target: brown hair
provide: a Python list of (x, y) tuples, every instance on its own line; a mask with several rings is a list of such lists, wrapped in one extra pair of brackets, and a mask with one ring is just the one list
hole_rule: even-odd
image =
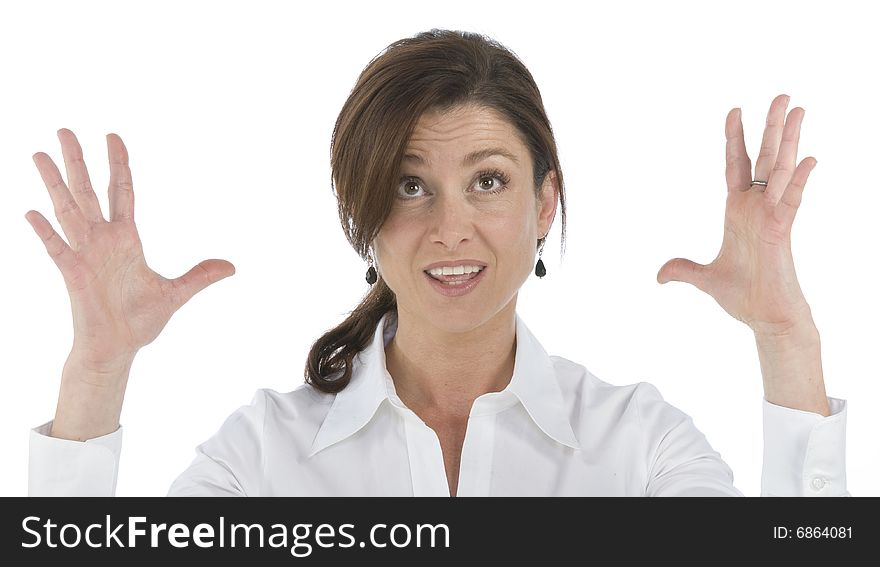
[[(555, 170), (562, 217), (561, 255), (564, 253), (566, 214), (562, 173), (559, 166), (555, 139), (537, 86), (530, 72), (513, 52), (496, 41), (477, 33), (434, 29), (394, 42), (373, 59), (361, 73), (337, 119), (331, 141), (331, 185), (337, 199), (339, 217), (347, 239), (362, 259), (366, 261), (371, 243), (392, 209), (403, 153), (420, 116), (427, 111), (446, 111), (464, 104), (475, 104), (493, 109), (510, 122), (520, 134), (531, 155), (536, 196), (549, 170)], [(305, 380), (323, 392), (333, 393), (341, 390), (350, 382), (353, 358), (370, 343), (379, 321), (385, 314), (397, 308), (395, 295), (380, 276), (361, 302), (341, 324), (325, 333), (311, 347), (305, 367)]]

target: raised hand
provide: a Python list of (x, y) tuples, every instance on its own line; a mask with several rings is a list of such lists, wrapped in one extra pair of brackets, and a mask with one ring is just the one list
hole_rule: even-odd
[[(726, 120), (726, 166), (727, 195), (723, 241), (717, 257), (707, 266), (682, 258), (675, 258), (665, 263), (658, 272), (657, 281), (662, 284), (670, 280), (686, 282), (711, 295), (729, 314), (763, 335), (783, 335), (793, 328), (812, 324), (810, 310), (798, 283), (792, 258), (790, 237), (792, 224), (800, 204), (807, 179), (818, 160), (809, 156), (795, 166), (800, 130), (805, 110), (799, 107), (792, 109), (786, 118), (788, 95), (778, 95), (771, 104), (753, 179), (750, 159), (745, 148), (740, 108), (731, 109)], [(754, 180), (767, 181), (767, 187), (750, 184)]]
[(224, 260), (204, 260), (178, 279), (166, 279), (148, 267), (134, 220), (134, 194), (127, 150), (120, 137), (115, 134), (106, 135), (110, 168), (109, 195), (110, 220), (105, 220), (92, 187), (80, 145), (71, 130), (62, 129), (58, 132), (67, 174), (67, 185), (52, 159), (42, 151), (34, 154), (33, 158), (52, 200), (56, 217), (69, 243), (65, 242), (38, 211), (29, 211), (25, 216), (63, 276), (70, 297), (74, 327), (74, 349), (80, 362), (96, 369), (111, 368), (134, 355), (141, 348), (155, 339), (175, 312), (194, 295), (211, 284), (235, 273), (234, 265)]

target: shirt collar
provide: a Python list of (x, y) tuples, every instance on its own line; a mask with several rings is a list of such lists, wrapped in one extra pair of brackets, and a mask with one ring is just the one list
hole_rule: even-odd
[[(309, 456), (356, 433), (370, 421), (381, 403), (385, 400), (403, 410), (408, 411), (396, 393), (392, 379), (386, 368), (384, 349), (397, 330), (397, 312), (391, 311), (383, 316), (377, 325), (371, 343), (354, 357), (350, 383), (337, 394), (314, 440)], [(567, 412), (551, 359), (517, 312), (516, 317), (516, 350), (513, 377), (503, 391), (484, 395), (477, 399), (499, 411), (519, 401), (532, 419), (544, 433), (559, 443), (575, 449), (581, 449), (570, 423), (566, 418)]]

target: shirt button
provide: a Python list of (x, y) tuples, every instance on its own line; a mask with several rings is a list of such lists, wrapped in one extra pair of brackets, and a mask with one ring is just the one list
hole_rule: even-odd
[(826, 483), (825, 479), (820, 477), (815, 477), (811, 480), (810, 487), (815, 491), (821, 491), (825, 487)]

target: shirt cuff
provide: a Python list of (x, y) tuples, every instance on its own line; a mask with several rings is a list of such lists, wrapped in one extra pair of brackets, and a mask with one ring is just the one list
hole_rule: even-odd
[(764, 446), (761, 496), (849, 496), (846, 486), (845, 457), (845, 445), (847, 405), (845, 400), (828, 397), (830, 416), (824, 416), (811, 412), (784, 407), (763, 400), (763, 420)]
[(115, 493), (122, 438), (122, 426), (112, 433), (84, 441), (77, 441), (57, 438), (49, 436), (54, 421), (50, 421), (30, 430), (29, 446), (28, 496), (113, 496)]

